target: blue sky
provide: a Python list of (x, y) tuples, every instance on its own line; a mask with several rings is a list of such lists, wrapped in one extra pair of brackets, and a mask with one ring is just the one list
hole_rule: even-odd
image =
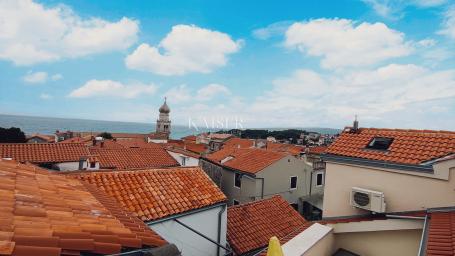
[(340, 128), (351, 123), (357, 114), (362, 127), (417, 128), (455, 130), (455, 2), (446, 0), (389, 1), (385, 0), (343, 1), (51, 1), (16, 1), (0, 0), (0, 113), (109, 120), (151, 122), (157, 118), (157, 109), (167, 95), (173, 122), (185, 125), (191, 122), (234, 126), (236, 122), (245, 127), (327, 127)]

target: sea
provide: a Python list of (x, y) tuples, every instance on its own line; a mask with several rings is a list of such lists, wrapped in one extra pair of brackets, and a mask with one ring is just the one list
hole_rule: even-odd
[[(101, 132), (106, 131), (111, 132), (134, 133), (149, 133), (155, 131), (155, 123), (149, 123), (124, 122), (114, 121), (108, 121), (64, 118), (28, 116), (0, 114), (0, 127), (7, 128), (14, 127), (18, 127), (27, 134), (39, 133), (42, 134), (54, 134), (56, 130), (64, 131), (68, 130), (75, 131)], [(172, 125), (171, 132), (171, 138), (178, 139), (186, 136), (215, 130), (201, 128), (195, 129), (195, 128), (182, 125)], [(334, 134), (340, 131), (336, 129), (326, 128), (300, 128), (309, 131), (318, 132), (326, 134)], [(269, 128), (269, 130), (281, 130), (286, 128)], [(260, 128), (264, 130), (268, 128)]]

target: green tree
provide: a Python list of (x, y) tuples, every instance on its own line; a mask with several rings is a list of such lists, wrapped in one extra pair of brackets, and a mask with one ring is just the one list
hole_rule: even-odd
[(97, 135), (99, 137), (103, 137), (105, 139), (113, 139), (113, 137), (111, 133), (105, 132), (103, 132)]
[(23, 131), (22, 132), (20, 128), (13, 127), (9, 128), (4, 128), (0, 127), (0, 143), (25, 143), (26, 141), (26, 137)]

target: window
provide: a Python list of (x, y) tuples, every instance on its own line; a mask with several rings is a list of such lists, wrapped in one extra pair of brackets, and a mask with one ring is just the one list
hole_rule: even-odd
[(235, 173), (234, 182), (234, 187), (241, 188), (241, 179), (242, 177), (240, 173)]
[(297, 176), (294, 176), (290, 177), (290, 189), (293, 190), (291, 189), (296, 189), (297, 187)]
[(240, 202), (234, 199), (233, 200), (233, 205), (239, 205), (240, 203)]
[(316, 186), (322, 186), (324, 182), (323, 177), (324, 179), (323, 173), (317, 173), (316, 176)]
[(90, 162), (90, 168), (95, 168), (96, 166), (96, 162)]
[(384, 150), (388, 150), (388, 149), (393, 141), (393, 138), (380, 137), (376, 137), (372, 139), (366, 147), (367, 149)]

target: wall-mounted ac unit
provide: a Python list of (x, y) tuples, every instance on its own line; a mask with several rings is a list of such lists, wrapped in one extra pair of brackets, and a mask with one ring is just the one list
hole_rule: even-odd
[(356, 187), (352, 187), (351, 195), (350, 200), (350, 204), (355, 207), (374, 212), (379, 213), (384, 213), (386, 209), (386, 205), (384, 196), (384, 192), (375, 191)]

